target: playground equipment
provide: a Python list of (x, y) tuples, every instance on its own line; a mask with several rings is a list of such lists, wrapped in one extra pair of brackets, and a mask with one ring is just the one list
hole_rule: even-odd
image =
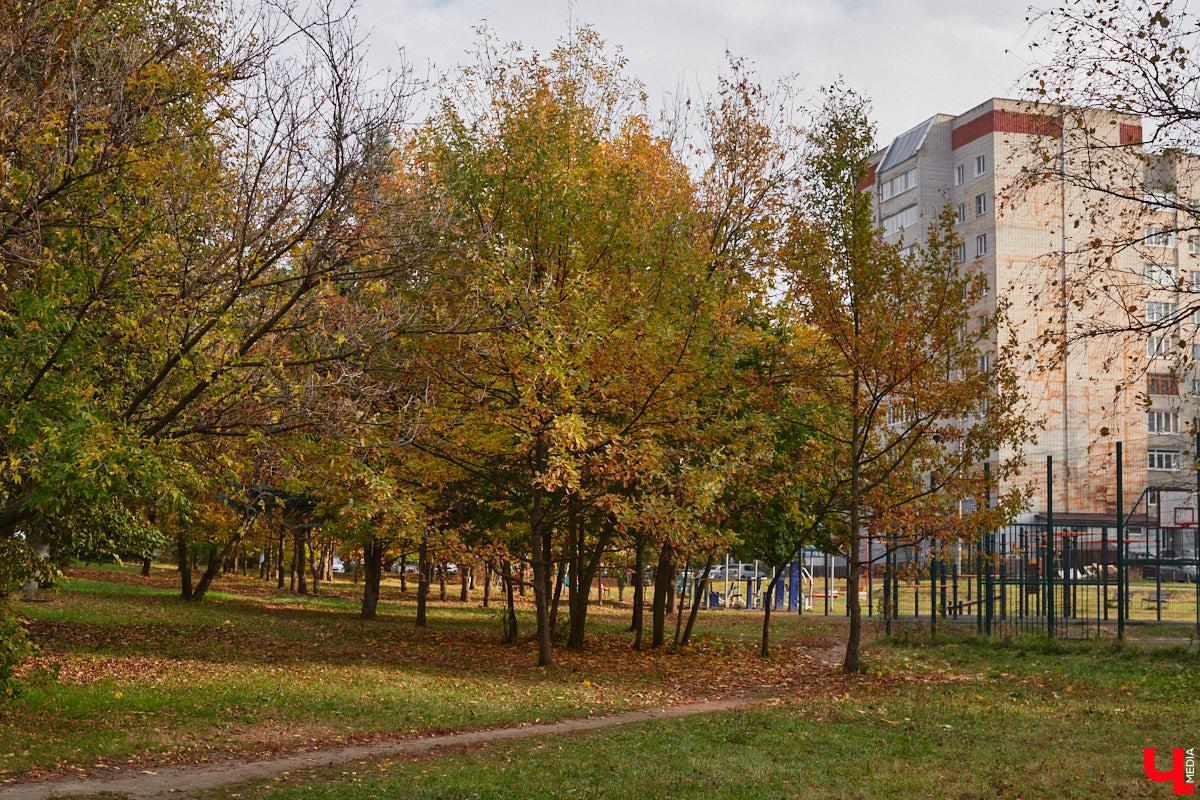
[[(1175, 632), (1182, 638), (1200, 642), (1200, 538), (1198, 532), (1200, 492), (1181, 486), (1147, 487), (1126, 507), (1120, 485), (1120, 449), (1118, 445), (1116, 507), (1111, 514), (1055, 514), (1050, 505), (1031, 522), (987, 531), (971, 542), (906, 541), (885, 532), (868, 531), (860, 557), (865, 572), (860, 577), (860, 606), (864, 617), (881, 619), (890, 632), (893, 622), (973, 626), (979, 634), (1009, 634), (1038, 631), (1059, 638), (1124, 636), (1126, 627), (1156, 624), (1153, 635), (1158, 639)], [(786, 569), (775, 588), (772, 608), (801, 614), (848, 615), (845, 583), (845, 561), (807, 547)], [(751, 608), (762, 600), (762, 580), (748, 587)], [(1053, 493), (1053, 472), (1048, 466), (1045, 491)]]

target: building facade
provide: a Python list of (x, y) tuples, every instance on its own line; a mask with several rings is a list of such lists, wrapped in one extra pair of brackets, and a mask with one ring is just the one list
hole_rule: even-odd
[[(1196, 336), (1200, 313), (1192, 301), (1200, 290), (1200, 236), (1177, 235), (1179, 198), (1200, 198), (1195, 158), (1174, 152), (1149, 157), (1143, 152), (1141, 119), (1116, 113), (1090, 111), (1072, 115), (1018, 101), (991, 99), (961, 115), (936, 114), (900, 136), (873, 157), (871, 177), (879, 223), (890, 243), (917, 244), (947, 206), (954, 212), (960, 268), (984, 275), (990, 291), (972, 311), (972, 324), (985, 325), (999, 314), (998, 340), (1016, 344), (1014, 364), (1032, 416), (1042, 425), (1035, 443), (1026, 448), (1026, 468), (1019, 480), (1032, 489), (1031, 515), (1048, 507), (1047, 456), (1051, 457), (1055, 515), (1113, 515), (1116, 510), (1116, 442), (1123, 442), (1125, 507), (1157, 514), (1154, 487), (1196, 487), (1192, 453), (1200, 407), (1200, 342)], [(998, 355), (994, 345), (980, 351), (980, 366), (987, 369)], [(1091, 183), (1069, 180), (1086, 159)], [(1122, 242), (1122, 247), (1097, 248), (1097, 242)]]

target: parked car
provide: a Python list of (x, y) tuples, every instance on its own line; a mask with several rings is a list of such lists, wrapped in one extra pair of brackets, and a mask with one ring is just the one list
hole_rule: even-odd
[(722, 579), (731, 580), (753, 580), (759, 578), (768, 578), (769, 574), (752, 564), (744, 563), (732, 563), (727, 565), (717, 565), (713, 570), (712, 578), (718, 580)]
[(1155, 580), (1157, 574), (1161, 574), (1161, 582), (1197, 582), (1197, 569), (1193, 566), (1165, 566), (1143, 566), (1141, 573), (1143, 580)]
[(333, 556), (332, 561), (331, 570), (333, 574), (345, 574), (345, 566), (339, 556)]

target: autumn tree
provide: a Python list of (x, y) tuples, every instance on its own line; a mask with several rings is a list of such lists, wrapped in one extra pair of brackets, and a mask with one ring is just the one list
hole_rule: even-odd
[[(1047, 195), (1064, 198), (1065, 213), (1061, 256), (1068, 265), (1056, 287), (1060, 292), (1058, 330), (1046, 340), (1057, 355), (1072, 341), (1100, 336), (1129, 341), (1136, 353), (1151, 336), (1155, 343), (1135, 372), (1140, 377), (1151, 358), (1172, 358), (1177, 369), (1194, 362), (1189, 343), (1195, 336), (1178, 324), (1200, 308), (1200, 271), (1188, 267), (1187, 253), (1200, 252), (1200, 126), (1200, 101), (1194, 89), (1200, 77), (1200, 20), (1187, 4), (1173, 0), (1106, 0), (1086, 3), (1066, 3), (1031, 17), (1031, 48), (1036, 64), (1027, 77), (1025, 94), (1046, 120), (1027, 153), (1019, 154), (1019, 173), (1007, 192), (1011, 203), (1040, 202)], [(1172, 310), (1162, 315), (1147, 309), (1148, 295)]]
[[(368, 193), (380, 131), (390, 129), (399, 118), (399, 94), (368, 95), (354, 31), (327, 7), (308, 20), (266, 15), (242, 26), (222, 8), (141, 0), (109, 2), (11, 4), (0, 11), (0, 32), (10, 53), (0, 73), (12, 110), (0, 130), (6, 154), (6, 193), (0, 200), (0, 263), (0, 359), (7, 377), (0, 395), (0, 426), (6, 429), (0, 473), (0, 531), (12, 556), (1, 570), (13, 581), (29, 571), (33, 540), (43, 529), (62, 533), (49, 546), (59, 558), (73, 550), (73, 528), (52, 523), (84, 507), (114, 504), (135, 515), (153, 507), (184, 509), (200, 485), (192, 449), (206, 439), (303, 426), (308, 418), (293, 367), (336, 360), (342, 346), (313, 325), (307, 350), (296, 348), (302, 318), (317, 322), (331, 285), (358, 269), (354, 198)], [(306, 42), (305, 57), (277, 58), (288, 39)]]
[[(824, 105), (810, 131), (806, 170), (809, 184), (786, 246), (790, 281), (787, 305), (797, 323), (807, 323), (819, 334), (832, 358), (817, 388), (826, 397), (831, 413), (812, 423), (824, 457), (805, 478), (829, 499), (820, 503), (836, 512), (827, 517), (833, 547), (847, 562), (847, 599), (850, 617), (844, 671), (860, 671), (861, 606), (859, 596), (865, 531), (894, 532), (912, 542), (936, 536), (941, 541), (962, 540), (1014, 513), (1023, 498), (1015, 491), (986, 506), (982, 464), (991, 461), (997, 482), (1017, 469), (1028, 429), (1019, 412), (1020, 405), (1005, 343), (995, 341), (998, 323), (968, 325), (970, 307), (980, 299), (985, 286), (976, 271), (957, 265), (950, 212), (933, 224), (914, 254), (885, 241), (875, 221), (871, 196), (865, 189), (873, 141), (864, 101), (840, 86), (826, 92)], [(996, 355), (985, 368), (979, 356), (985, 349)], [(960, 514), (960, 501), (968, 501), (974, 512)]]
[(683, 422), (680, 403), (713, 310), (706, 294), (708, 254), (698, 241), (691, 179), (665, 139), (655, 133), (644, 111), (639, 87), (621, 74), (622, 60), (609, 56), (593, 33), (582, 29), (545, 59), (495, 51), (485, 38), (482, 62), (448, 90), (440, 114), (423, 134), (422, 164), (450, 210), (459, 241), (475, 244), (450, 256), (471, 262), (477, 274), (471, 292), (484, 303), (492, 326), (483, 335), (443, 341), (449, 348), (435, 360), (440, 433), (416, 443), (476, 478), (497, 502), (519, 510), (529, 533), (522, 549), (532, 568), (541, 664), (551, 661), (554, 579), (563, 563), (573, 563), (569, 593), (573, 644), (581, 641), (587, 587), (618, 532), (621, 507), (638, 477), (629, 471), (649, 463), (655, 437)]

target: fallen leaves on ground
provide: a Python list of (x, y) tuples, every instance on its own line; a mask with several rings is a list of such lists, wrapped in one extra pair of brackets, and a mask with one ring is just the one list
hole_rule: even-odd
[[(769, 660), (758, 657), (758, 641), (702, 635), (685, 648), (632, 652), (629, 637), (612, 633), (591, 634), (582, 650), (557, 649), (553, 667), (536, 667), (536, 644), (526, 638), (514, 645), (500, 645), (495, 629), (460, 625), (417, 629), (408, 619), (412, 600), (391, 596), (388, 604), (410, 603), (404, 614), (370, 622), (281, 598), (265, 583), (246, 579), (236, 583), (237, 597), (223, 599), (205, 622), (172, 612), (172, 598), (161, 597), (163, 621), (110, 623), (31, 619), (29, 634), (42, 650), (28, 668), (54, 668), (62, 685), (87, 686), (109, 681), (113, 699), (146, 685), (219, 683), (226, 676), (263, 684), (261, 702), (288, 690), (282, 680), (342, 681), (365, 664), (402, 682), (416, 670), (445, 682), (456, 682), (466, 697), (467, 717), (474, 717), (473, 703), (520, 703), (557, 698), (565, 709), (559, 718), (667, 706), (698, 699), (735, 695), (793, 698), (836, 698), (872, 693), (916, 681), (947, 681), (947, 675), (907, 673), (846, 681), (838, 671), (838, 639), (808, 629), (792, 637), (780, 636)], [(225, 718), (211, 709), (204, 715), (162, 720), (154, 731), (171, 743), (165, 752), (81, 763), (67, 753), (55, 765), (23, 775), (3, 774), (0, 783), (70, 774), (96, 774), (239, 757), (262, 757), (317, 748), (449, 732), (451, 728), (431, 723), (408, 728), (400, 718), (387, 730), (363, 732), (337, 718), (271, 721)], [(114, 570), (75, 570), (77, 577), (158, 588), (170, 587), (167, 577), (146, 578)], [(148, 720), (132, 710), (102, 722), (118, 731), (145, 732)], [(594, 619), (624, 620), (629, 608), (592, 608)], [(457, 725), (454, 731), (498, 727)], [(537, 713), (541, 722), (551, 721), (544, 712)], [(444, 604), (432, 603), (431, 614)]]

